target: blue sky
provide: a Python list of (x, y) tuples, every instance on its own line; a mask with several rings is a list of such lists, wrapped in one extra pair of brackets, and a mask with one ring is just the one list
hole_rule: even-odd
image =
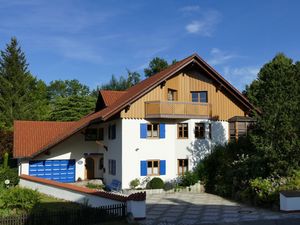
[(4, 1), (0, 0), (0, 49), (4, 49), (12, 36), (16, 36), (20, 43), (27, 57), (30, 71), (39, 78), (49, 82), (56, 79), (76, 79), (93, 88), (109, 81), (112, 74), (118, 76), (126, 73), (126, 68), (143, 73), (144, 69), (152, 58), (158, 56), (170, 61), (174, 59), (180, 60), (196, 52), (210, 64), (231, 83), (241, 90), (255, 78), (257, 73), (263, 64), (272, 59), (277, 52), (282, 52), (296, 61), (300, 59), (300, 32), (299, 27), (300, 15), (299, 11), (300, 1), (260, 1), (256, 0), (242, 1), (187, 1), (144, 1), (140, 0), (116, 1), (112, 0), (106, 1), (87, 0), (83, 1), (64, 1), (10, 0)]

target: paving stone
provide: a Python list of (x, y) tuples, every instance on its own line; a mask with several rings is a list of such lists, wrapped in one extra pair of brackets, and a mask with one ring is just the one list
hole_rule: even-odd
[(191, 225), (196, 223), (197, 221), (198, 220), (190, 219), (182, 219), (178, 221), (178, 224), (181, 225), (190, 225), (191, 223)]

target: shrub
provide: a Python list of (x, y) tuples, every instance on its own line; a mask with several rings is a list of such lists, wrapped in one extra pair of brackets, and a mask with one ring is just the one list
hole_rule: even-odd
[(135, 179), (130, 182), (130, 187), (131, 189), (135, 189), (136, 187), (140, 185), (140, 182), (138, 178)]
[(184, 186), (184, 187), (193, 185), (198, 182), (198, 178), (196, 173), (195, 172), (187, 171), (182, 177), (181, 175), (180, 186)]
[(37, 191), (29, 189), (17, 187), (7, 189), (3, 195), (2, 194), (1, 199), (3, 206), (3, 208), (15, 209), (19, 209), (28, 211), (34, 207), (40, 200), (40, 195)]
[(162, 188), (166, 191), (167, 191), (177, 188), (178, 185), (176, 180), (170, 180), (172, 181), (168, 181), (164, 183), (164, 188)]
[(250, 181), (250, 187), (253, 192), (253, 199), (255, 204), (257, 205), (270, 206), (274, 204), (278, 204), (279, 200), (280, 179), (270, 178), (263, 179), (261, 178), (257, 178), (255, 179)]
[(9, 180), (10, 182), (9, 186), (16, 186), (18, 184), (19, 180), (18, 172), (16, 168), (10, 169), (12, 168), (1, 168), (0, 171), (0, 187), (4, 187), (5, 186), (4, 182), (6, 181), (4, 180)]
[(164, 187), (164, 183), (162, 179), (158, 177), (155, 177), (148, 182), (146, 187), (148, 188), (146, 189), (162, 189)]
[(300, 190), (300, 170), (298, 171), (294, 171), (291, 176), (287, 178), (285, 184), (281, 186), (280, 190)]

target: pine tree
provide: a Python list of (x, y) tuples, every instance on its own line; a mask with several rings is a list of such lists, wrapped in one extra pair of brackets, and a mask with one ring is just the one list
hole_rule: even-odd
[(0, 64), (0, 119), (2, 128), (8, 129), (12, 128), (13, 120), (17, 119), (38, 120), (43, 118), (47, 109), (46, 90), (44, 82), (38, 80), (30, 74), (24, 53), (19, 46), (16, 38), (12, 38), (10, 43), (6, 47), (5, 51), (1, 51)]

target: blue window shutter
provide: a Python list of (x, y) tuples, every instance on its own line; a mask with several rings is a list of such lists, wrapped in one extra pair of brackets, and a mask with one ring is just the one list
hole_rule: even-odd
[(166, 175), (166, 160), (160, 160), (160, 175)]
[(140, 172), (141, 176), (147, 176), (147, 161), (140, 161)]
[(165, 124), (159, 124), (160, 127), (158, 128), (160, 128), (159, 133), (159, 138), (165, 138)]
[(147, 138), (147, 124), (145, 123), (141, 123), (140, 126), (140, 138)]

